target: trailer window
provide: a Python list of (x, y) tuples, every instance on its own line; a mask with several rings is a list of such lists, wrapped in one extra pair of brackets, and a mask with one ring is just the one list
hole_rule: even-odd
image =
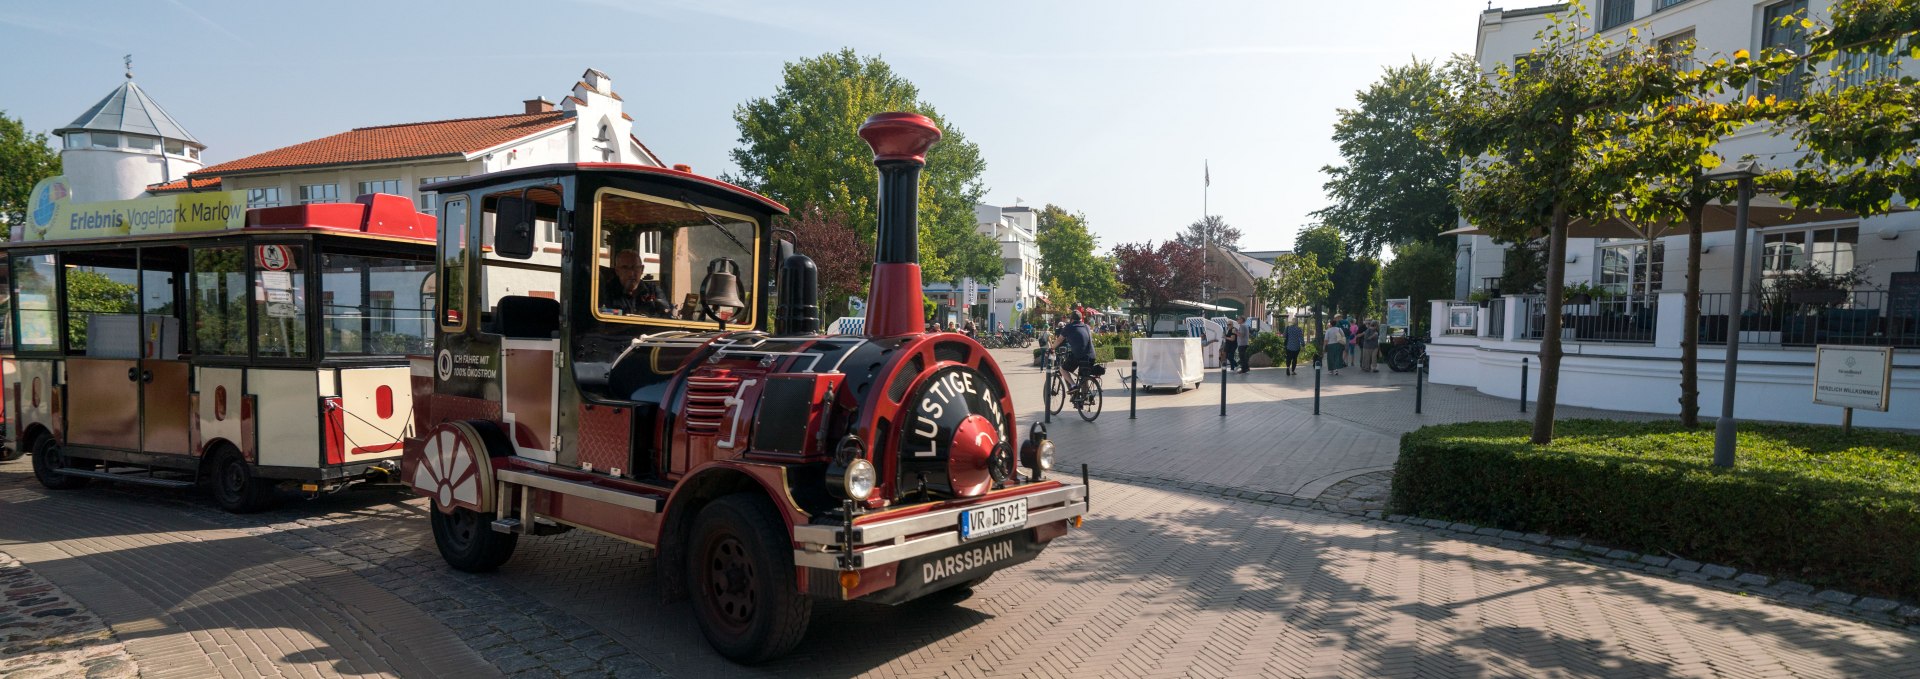
[(422, 295), (425, 280), (433, 271), (432, 261), (352, 254), (326, 253), (322, 257), (322, 288), (325, 350), (329, 356), (354, 355), (406, 355), (427, 353), (432, 313)]
[(757, 289), (757, 226), (752, 218), (678, 200), (605, 190), (599, 200), (595, 233), (597, 248), (594, 270), (594, 310), (604, 320), (709, 326), (717, 321), (704, 310), (703, 282), (710, 267), (723, 260), (731, 260), (739, 270), (734, 294), (745, 306), (737, 311), (723, 312), (730, 326), (751, 327), (752, 292)]
[(8, 273), (8, 262), (0, 259), (0, 285), (5, 285), (0, 290), (0, 353), (10, 352), (13, 348), (14, 337), (11, 331), (12, 325), (12, 310), (11, 279)]
[(281, 242), (281, 244), (259, 244), (251, 246), (257, 266), (257, 275), (253, 311), (257, 319), (257, 356), (263, 358), (305, 358), (310, 355), (307, 343), (307, 324), (306, 245)]
[(439, 308), (439, 323), (445, 330), (458, 331), (465, 328), (467, 298), (466, 294), (468, 213), (466, 200), (462, 197), (443, 200), (444, 219), (439, 232), (438, 255), (441, 262), (435, 284)]
[(138, 358), (140, 349), (138, 286), (138, 269), (134, 249), (74, 252), (63, 255), (65, 274), (63, 289), (67, 307), (67, 350), (69, 354), (98, 358)]
[(56, 351), (60, 349), (58, 337), (59, 320), (61, 312), (57, 284), (59, 267), (53, 254), (17, 255), (10, 258), (11, 283), (17, 305), (18, 321), (15, 348), (20, 351)]
[(201, 356), (248, 356), (247, 278), (245, 252), (242, 246), (196, 249), (191, 255), (191, 297), (193, 329), (193, 352)]

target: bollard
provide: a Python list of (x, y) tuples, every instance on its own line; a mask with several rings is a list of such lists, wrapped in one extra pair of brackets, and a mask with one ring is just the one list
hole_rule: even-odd
[(1042, 406), (1044, 422), (1050, 425), (1051, 419), (1052, 376), (1053, 372), (1051, 367), (1052, 351), (1043, 349), (1041, 363), (1043, 371), (1043, 399)]
[(1423, 414), (1424, 379), (1426, 372), (1426, 357), (1422, 356), (1418, 360), (1416, 368), (1416, 401), (1415, 414)]
[(1529, 359), (1523, 356), (1522, 360), (1520, 380), (1520, 413), (1527, 413), (1528, 393), (1528, 371)]
[(1230, 372), (1223, 363), (1222, 370), (1220, 413), (1221, 418), (1226, 416), (1227, 394), (1227, 383)]
[(1129, 419), (1137, 419), (1137, 398), (1138, 380), (1137, 367), (1130, 365), (1129, 390)]
[(1313, 415), (1320, 415), (1321, 391), (1321, 381), (1322, 361), (1317, 356), (1313, 366), (1315, 375), (1313, 401)]

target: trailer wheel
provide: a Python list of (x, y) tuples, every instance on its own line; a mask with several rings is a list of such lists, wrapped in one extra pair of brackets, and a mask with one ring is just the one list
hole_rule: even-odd
[(775, 508), (762, 496), (750, 492), (723, 497), (704, 507), (695, 519), (687, 559), (693, 605), (704, 636), (721, 655), (743, 664), (760, 663), (790, 651), (800, 641), (809, 625), (812, 601), (798, 591), (791, 549), (792, 542), (778, 519)]
[(89, 478), (59, 473), (57, 470), (67, 465), (60, 443), (51, 435), (42, 435), (35, 441), (32, 464), (36, 479), (43, 487), (53, 490), (68, 490), (81, 488), (88, 484)]
[(240, 451), (230, 447), (221, 447), (211, 462), (211, 493), (217, 504), (230, 513), (243, 514), (258, 512), (268, 507), (274, 498), (274, 483), (255, 477)]
[(454, 508), (451, 512), (441, 511), (437, 505), (430, 513), (432, 528), (436, 544), (444, 560), (456, 570), (473, 573), (492, 572), (509, 560), (517, 545), (518, 534), (495, 532), (491, 525), (496, 515), (492, 513), (483, 513), (464, 508)]

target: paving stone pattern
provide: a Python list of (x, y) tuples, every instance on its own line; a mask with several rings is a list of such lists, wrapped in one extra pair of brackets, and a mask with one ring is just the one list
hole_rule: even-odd
[(85, 677), (89, 679), (118, 679), (138, 676), (138, 665), (101, 620), (58, 588), (9, 555), (0, 552), (0, 676), (9, 679), (35, 679), (59, 677)]

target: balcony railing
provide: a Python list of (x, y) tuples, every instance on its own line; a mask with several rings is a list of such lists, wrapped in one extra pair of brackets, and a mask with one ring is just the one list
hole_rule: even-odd
[[(1741, 343), (1807, 346), (1821, 344), (1885, 346), (1907, 349), (1920, 349), (1920, 300), (1910, 296), (1898, 298), (1884, 290), (1860, 290), (1851, 292), (1836, 291), (1820, 299), (1803, 294), (1790, 297), (1774, 293), (1763, 293), (1746, 305), (1741, 315)], [(1700, 334), (1702, 344), (1722, 344), (1726, 343), (1729, 314), (1727, 293), (1702, 294)]]
[[(1634, 343), (1650, 343), (1654, 342), (1658, 308), (1658, 295), (1625, 294), (1578, 303), (1570, 299), (1562, 308), (1562, 339), (1568, 341)], [(1544, 296), (1531, 295), (1525, 297), (1527, 326), (1522, 338), (1538, 340), (1545, 336), (1547, 305)]]

